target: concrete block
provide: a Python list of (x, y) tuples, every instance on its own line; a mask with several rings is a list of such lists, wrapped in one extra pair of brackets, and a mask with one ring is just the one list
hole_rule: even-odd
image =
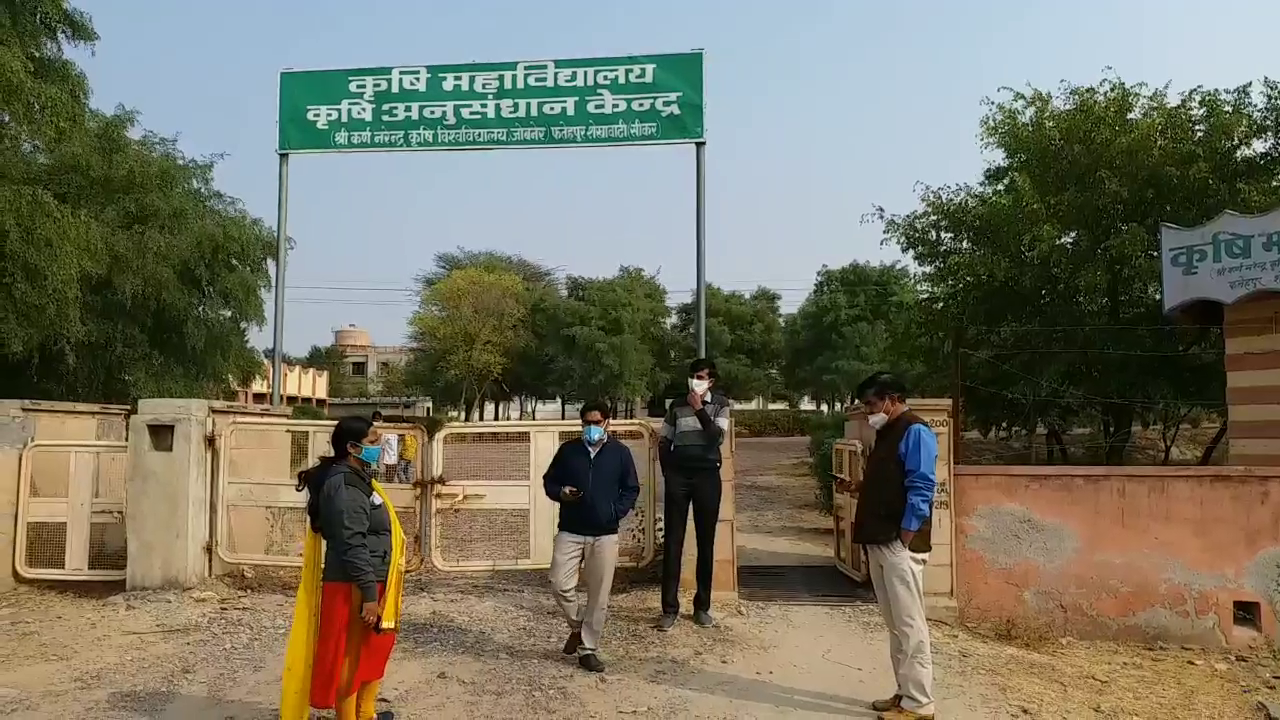
[(953, 590), (952, 577), (952, 568), (950, 564), (943, 565), (935, 563), (932, 558), (924, 571), (924, 590), (926, 595), (950, 596)]
[(209, 509), (211, 488), (208, 473), (209, 448), (207, 434), (210, 412), (207, 400), (140, 400), (138, 411), (130, 420), (129, 467), (126, 514), (128, 553), (126, 585), (130, 590), (194, 587), (208, 576)]
[(719, 521), (733, 520), (736, 514), (735, 507), (735, 500), (734, 483), (730, 481), (722, 481), (722, 493), (719, 517)]

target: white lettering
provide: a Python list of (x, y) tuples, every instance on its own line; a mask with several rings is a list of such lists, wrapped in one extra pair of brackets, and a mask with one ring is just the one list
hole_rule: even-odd
[(548, 115), (574, 115), (575, 111), (576, 103), (579, 98), (575, 97), (564, 97), (560, 98), (549, 98), (539, 100), (541, 114)]
[(625, 112), (628, 108), (628, 101), (619, 96), (616, 96), (607, 90), (600, 89), (598, 94), (590, 98), (587, 107), (588, 112), (592, 114), (612, 114)]
[(583, 87), (594, 85), (596, 68), (588, 67), (578, 67), (576, 68), (563, 68), (555, 70), (555, 84), (559, 87)]
[(458, 102), (459, 114), (466, 120), (494, 119), (496, 107), (499, 103), (494, 100), (492, 94), (485, 100), (463, 101)]
[(539, 62), (524, 62), (517, 64), (515, 71), (518, 87), (524, 87), (527, 83), (528, 87), (554, 87), (554, 81), (553, 74), (555, 70), (554, 62), (546, 61)]
[(378, 92), (386, 92), (397, 93), (401, 90), (424, 92), (427, 88), (427, 79), (431, 76), (425, 67), (399, 67), (393, 69), (390, 75), (366, 76), (357, 76), (349, 78), (348, 87), (349, 92), (362, 96), (365, 100), (372, 101)]
[(345, 123), (352, 119), (368, 121), (372, 120), (373, 105), (363, 100), (349, 98), (336, 105), (326, 105), (308, 106), (306, 118), (313, 123), (317, 129), (327, 129), (330, 122), (335, 120)]

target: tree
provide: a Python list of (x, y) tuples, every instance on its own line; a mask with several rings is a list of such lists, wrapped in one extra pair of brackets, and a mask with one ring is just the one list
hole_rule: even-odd
[(431, 348), (440, 374), (460, 387), (465, 419), (470, 420), (476, 402), (488, 384), (497, 380), (508, 369), (515, 354), (526, 343), (528, 315), (524, 285), (520, 277), (510, 272), (472, 267), (464, 267), (450, 272), (423, 293), (420, 307), (411, 318), (411, 332), (417, 347)]
[[(529, 342), (522, 344), (502, 376), (481, 389), (480, 413), (483, 418), (485, 398), (495, 401), (517, 399), (523, 416), (525, 401), (554, 396), (552, 374), (555, 361), (546, 354), (559, 328), (562, 296), (557, 270), (515, 254), (499, 251), (458, 248), (454, 250), (435, 254), (432, 268), (420, 273), (417, 278), (421, 296), (454, 271), (467, 268), (510, 273), (520, 277), (525, 289), (524, 298), (529, 318)], [(462, 388), (445, 374), (432, 348), (416, 345), (405, 368), (405, 389), (431, 395), (441, 402), (461, 405)]]
[(109, 114), (90, 109), (85, 77), (64, 54), (64, 46), (90, 46), (97, 39), (87, 15), (60, 1), (0, 2), (0, 253), (9, 274), (0, 291), (0, 391), (9, 397), (118, 402), (149, 396), (225, 397), (260, 371), (260, 356), (248, 343), (248, 330), (264, 321), (262, 293), (269, 285), (268, 266), (274, 254), (273, 231), (212, 184), (217, 157), (193, 159), (180, 152), (175, 140), (140, 129), (136, 113), (121, 108)]
[(889, 241), (896, 243), (921, 267), (923, 281), (951, 327), (963, 332), (965, 415), (989, 427), (1015, 427), (1032, 434), (1039, 425), (1053, 432), (1077, 422), (1091, 422), (1102, 428), (1104, 461), (1121, 463), (1135, 422), (1151, 413), (1180, 418), (1167, 407), (1172, 400), (1211, 409), (1223, 405), (1221, 335), (1215, 328), (1175, 326), (1161, 314), (1158, 225), (1163, 221), (1186, 226), (1200, 225), (1227, 209), (1254, 213), (1276, 205), (1280, 172), (1280, 96), (1274, 83), (1264, 83), (1260, 94), (1248, 85), (1226, 90), (1194, 89), (1180, 95), (1111, 78), (1092, 86), (1064, 84), (1056, 93), (1041, 90), (1009, 91), (1000, 102), (991, 101), (981, 125), (981, 144), (995, 158), (976, 184), (922, 189), (920, 210), (898, 216), (879, 211)]
[(793, 315), (788, 318), (784, 330), (784, 356), (782, 372), (786, 387), (798, 395), (807, 395), (835, 409), (850, 398), (858, 383), (875, 371), (886, 370), (914, 379), (926, 374), (919, 339), (919, 295), (910, 271), (898, 264), (882, 265), (855, 262), (839, 268), (822, 268), (817, 275), (813, 290)]
[(656, 277), (639, 268), (623, 266), (612, 278), (567, 277), (566, 282), (566, 299), (561, 308), (563, 322), (554, 352), (561, 359), (553, 373), (562, 397), (586, 401), (600, 399), (630, 405), (635, 399), (648, 398), (667, 371), (659, 365), (662, 349), (666, 347), (670, 309), (666, 302), (667, 292)]
[[(747, 400), (762, 396), (768, 398), (781, 388), (780, 369), (783, 351), (783, 332), (779, 293), (768, 288), (760, 287), (749, 293), (725, 291), (713, 285), (707, 285), (707, 355), (716, 361), (720, 377), (716, 386), (730, 397)], [(677, 306), (673, 333), (680, 339), (680, 356), (692, 360), (696, 354), (696, 299)], [(683, 383), (683, 376), (675, 378)]]

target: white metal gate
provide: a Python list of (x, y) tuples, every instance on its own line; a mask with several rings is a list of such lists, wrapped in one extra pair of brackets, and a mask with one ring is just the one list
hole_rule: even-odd
[(114, 581), (125, 579), (127, 548), (124, 522), (127, 442), (40, 440), (27, 443), (20, 457), (15, 557), (15, 570), (24, 579)]
[[(335, 421), (300, 421), (236, 417), (217, 430), (216, 459), (215, 546), (218, 558), (229, 564), (300, 567), (307, 523), (306, 493), (296, 491), (296, 474), (331, 453), (330, 440)], [(394, 505), (408, 540), (411, 568), (421, 556), (421, 533), (420, 490), (424, 485), (428, 445), (425, 430), (418, 425), (391, 423), (378, 425), (382, 433), (400, 435), (402, 450), (406, 434), (416, 439), (417, 455), (403, 467), (404, 475), (397, 475), (397, 468), (382, 467), (375, 473)]]
[[(431, 560), (436, 568), (449, 571), (549, 568), (559, 506), (544, 495), (541, 478), (561, 443), (581, 436), (579, 421), (521, 421), (445, 425), (432, 439), (431, 462), (432, 492), (429, 500)], [(641, 489), (634, 512), (624, 519), (619, 532), (619, 566), (642, 566), (654, 558), (656, 539), (654, 519), (657, 475), (657, 436), (650, 422), (642, 420), (614, 420), (610, 426), (611, 439), (627, 445), (635, 458)]]

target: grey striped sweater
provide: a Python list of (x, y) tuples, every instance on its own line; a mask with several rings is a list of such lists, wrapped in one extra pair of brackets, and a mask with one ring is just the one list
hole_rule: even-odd
[(660, 461), (664, 471), (684, 472), (719, 469), (722, 459), (720, 448), (730, 427), (730, 402), (726, 397), (710, 391), (704, 399), (702, 410), (696, 413), (685, 398), (676, 399), (669, 407), (660, 431), (661, 441), (659, 448)]

